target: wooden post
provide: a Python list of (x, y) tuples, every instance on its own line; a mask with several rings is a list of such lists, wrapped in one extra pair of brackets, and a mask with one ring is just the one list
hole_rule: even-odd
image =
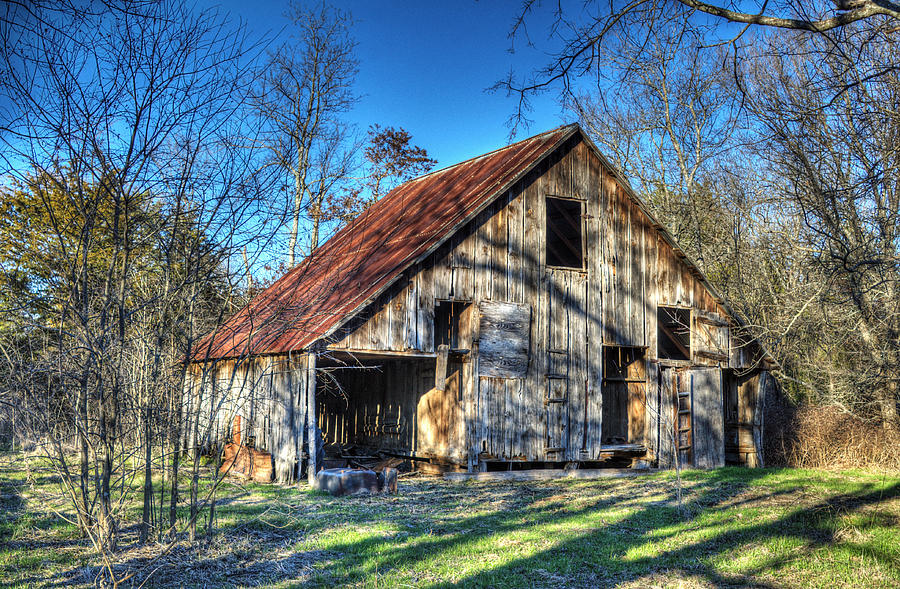
[(756, 400), (754, 409), (753, 424), (753, 429), (754, 443), (756, 454), (755, 466), (760, 468), (765, 466), (764, 461), (764, 450), (763, 446), (765, 422), (764, 422), (767, 399), (768, 387), (768, 371), (764, 370), (759, 372)]
[(443, 392), (446, 386), (447, 368), (449, 345), (445, 344), (441, 344), (438, 348), (436, 365), (434, 389)]
[(316, 398), (315, 394), (316, 384), (316, 356), (314, 352), (308, 352), (307, 357), (306, 375), (307, 381), (307, 429), (308, 451), (308, 480), (310, 485), (315, 485), (316, 467), (317, 432), (316, 405)]

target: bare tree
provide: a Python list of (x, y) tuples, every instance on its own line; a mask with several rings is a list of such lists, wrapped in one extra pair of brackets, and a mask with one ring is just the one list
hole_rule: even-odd
[[(725, 295), (748, 318), (755, 333), (782, 362), (781, 379), (799, 396), (838, 406), (894, 429), (897, 420), (897, 383), (888, 366), (896, 365), (897, 327), (896, 145), (897, 15), (895, 3), (869, 2), (837, 3), (765, 2), (741, 12), (728, 5), (675, 0), (558, 6), (547, 44), (558, 48), (545, 68), (519, 81), (511, 77), (497, 85), (520, 99), (513, 123), (525, 122), (530, 94), (555, 88), (630, 179), (636, 180), (643, 196)], [(540, 2), (526, 2), (512, 33), (527, 36), (528, 15)], [(722, 27), (729, 21), (745, 25)]]
[(324, 219), (323, 202), (334, 186), (349, 174), (352, 164), (352, 142), (348, 137), (348, 131), (339, 116), (349, 110), (357, 100), (352, 88), (357, 71), (357, 61), (354, 55), (355, 44), (350, 35), (351, 18), (348, 14), (323, 4), (318, 10), (305, 10), (295, 3), (287, 14), (296, 30), (292, 41), (284, 44), (271, 53), (254, 101), (267, 132), (263, 145), (270, 152), (273, 162), (288, 175), (292, 184), (286, 209), (289, 226), (287, 253), (287, 265), (292, 268), (303, 257), (298, 255), (298, 236), (305, 217), (311, 224), (309, 252), (318, 246), (320, 227)]
[(582, 125), (630, 180), (635, 182), (656, 215), (674, 232), (680, 243), (696, 261), (708, 269), (721, 265), (708, 258), (728, 246), (733, 223), (728, 210), (735, 211), (735, 207), (726, 207), (714, 185), (721, 176), (719, 168), (723, 160), (736, 146), (735, 138), (740, 112), (740, 98), (729, 69), (717, 53), (699, 49), (695, 31), (661, 27), (658, 35), (637, 46), (631, 37), (621, 36), (604, 54), (605, 69), (598, 71), (597, 85), (587, 85), (567, 99)]
[[(518, 106), (511, 119), (514, 128), (528, 123), (529, 100), (532, 95), (554, 89), (569, 94), (577, 89), (583, 77), (608, 66), (604, 60), (607, 48), (616, 45), (623, 36), (631, 39), (635, 47), (642, 47), (649, 42), (651, 46), (656, 38), (665, 38), (668, 30), (691, 31), (697, 38), (699, 47), (727, 45), (739, 52), (746, 43), (746, 34), (750, 29), (786, 31), (795, 35), (829, 33), (863, 22), (888, 34), (896, 33), (900, 24), (900, 4), (891, 0), (817, 0), (810, 2), (795, 0), (757, 0), (747, 3), (721, 2), (703, 2), (699, 0), (636, 0), (629, 2), (588, 2), (578, 5), (557, 2), (554, 6), (555, 18), (547, 33), (547, 45), (554, 48), (546, 66), (521, 78), (511, 74), (493, 87), (518, 97)], [(517, 14), (511, 33), (513, 39), (525, 38), (531, 44), (528, 27), (531, 14), (545, 3), (540, 0), (525, 0)]]
[[(1, 48), (11, 66), (3, 80), (3, 143), (7, 165), (2, 203), (9, 222), (0, 228), (0, 280), (17, 286), (22, 297), (3, 299), (0, 315), (12, 328), (0, 332), (0, 356), (7, 379), (0, 388), (0, 399), (19, 408), (29, 441), (50, 460), (59, 475), (84, 533), (104, 558), (110, 584), (121, 581), (107, 558), (119, 542), (119, 522), (139, 479), (144, 502), (141, 538), (174, 529), (180, 456), (187, 452), (198, 458), (194, 448), (184, 447), (178, 417), (183, 405), (184, 370), (171, 370), (189, 356), (196, 338), (219, 323), (241, 297), (228, 264), (247, 244), (260, 241), (260, 196), (269, 190), (254, 152), (240, 147), (237, 139), (249, 137), (246, 112), (254, 54), (241, 31), (213, 11), (194, 12), (174, 2), (136, 2), (121, 4), (118, 10), (60, 10), (59, 5), (25, 4), (3, 23)], [(166, 526), (160, 500), (158, 514), (152, 514), (153, 478), (167, 472), (171, 502)], [(42, 248), (28, 248), (29, 239), (41, 240)]]
[[(856, 413), (878, 418), (886, 428), (899, 429), (898, 408), (900, 397), (896, 367), (900, 361), (900, 178), (900, 110), (900, 78), (897, 74), (900, 52), (896, 39), (876, 26), (861, 26), (836, 32), (837, 38), (810, 36), (789, 41), (777, 39), (745, 63), (748, 103), (763, 140), (754, 145), (760, 158), (769, 164), (771, 174), (768, 189), (780, 198), (784, 213), (800, 220), (796, 242), (820, 287), (814, 302), (822, 324), (829, 328), (813, 340), (832, 349), (831, 368), (818, 375), (810, 371), (809, 378), (817, 380), (819, 389), (832, 392), (833, 399)], [(836, 387), (845, 393), (834, 395)]]

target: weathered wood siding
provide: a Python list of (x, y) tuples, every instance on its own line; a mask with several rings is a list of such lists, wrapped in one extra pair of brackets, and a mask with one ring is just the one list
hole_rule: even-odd
[(185, 414), (191, 417), (185, 429), (185, 445), (191, 448), (195, 443), (206, 449), (217, 448), (231, 437), (235, 417), (240, 416), (243, 442), (253, 439), (255, 447), (272, 454), (277, 479), (283, 483), (294, 479), (296, 466), (302, 450), (305, 415), (305, 355), (289, 358), (285, 356), (262, 356), (238, 361), (226, 360), (204, 365), (196, 364), (192, 366), (185, 397)]

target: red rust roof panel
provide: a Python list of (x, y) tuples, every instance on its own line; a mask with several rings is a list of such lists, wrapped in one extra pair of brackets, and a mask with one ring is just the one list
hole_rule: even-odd
[(194, 360), (237, 357), (249, 354), (282, 353), (304, 349), (333, 330), (393, 282), (405, 269), (442, 243), (457, 229), (579, 129), (570, 124), (407, 182), (378, 201), (337, 233), (314, 253), (260, 294), (216, 331), (205, 337), (195, 349)]

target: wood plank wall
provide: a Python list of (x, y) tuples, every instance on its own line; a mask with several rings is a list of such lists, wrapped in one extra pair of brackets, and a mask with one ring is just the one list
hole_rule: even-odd
[(196, 425), (198, 445), (208, 450), (218, 447), (231, 438), (235, 416), (241, 416), (241, 435), (245, 442), (252, 436), (256, 448), (269, 452), (273, 456), (276, 478), (281, 482), (290, 482), (295, 477), (295, 467), (302, 451), (305, 416), (305, 355), (296, 355), (289, 358), (285, 356), (262, 356), (239, 361), (227, 360), (205, 365), (193, 364), (186, 387), (185, 414), (192, 416), (185, 429), (185, 446), (193, 447), (193, 432)]

